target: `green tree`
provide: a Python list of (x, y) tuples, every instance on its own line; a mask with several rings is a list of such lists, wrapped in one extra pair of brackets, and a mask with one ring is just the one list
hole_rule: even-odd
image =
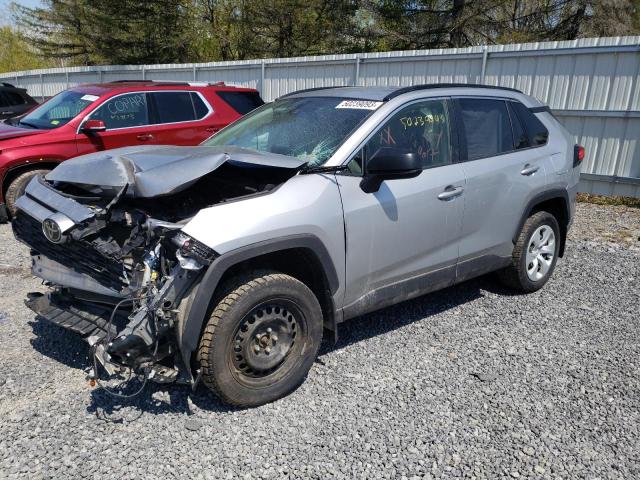
[(51, 66), (51, 62), (47, 61), (36, 53), (19, 32), (14, 28), (10, 26), (0, 26), (0, 45), (3, 45), (0, 49), (0, 72), (19, 71), (46, 67)]
[(86, 0), (43, 0), (42, 7), (34, 8), (26, 7), (14, 2), (12, 6), (17, 23), (23, 30), (29, 33), (28, 38), (29, 43), (39, 51), (43, 57), (62, 60), (67, 63), (89, 65), (101, 62), (105, 59), (96, 56), (92, 48), (91, 39), (91, 18), (89, 14)]

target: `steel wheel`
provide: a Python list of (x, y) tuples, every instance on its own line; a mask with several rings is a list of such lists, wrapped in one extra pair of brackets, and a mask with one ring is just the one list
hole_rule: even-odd
[(293, 302), (283, 299), (276, 299), (261, 304), (256, 307), (244, 317), (235, 333), (232, 350), (229, 352), (234, 373), (238, 380), (251, 383), (253, 379), (261, 379), (277, 372), (279, 368), (284, 367), (291, 352), (296, 349), (296, 336), (299, 330), (304, 328), (304, 316), (298, 307)]
[(540, 225), (534, 232), (529, 241), (526, 253), (526, 270), (528, 278), (535, 282), (539, 281), (549, 273), (554, 260), (556, 248), (555, 244), (556, 240), (554, 232), (551, 226), (547, 225)]

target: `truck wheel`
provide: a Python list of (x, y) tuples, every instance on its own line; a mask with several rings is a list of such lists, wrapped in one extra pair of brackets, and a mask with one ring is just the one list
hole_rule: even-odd
[(15, 202), (24, 192), (28, 183), (29, 183), (34, 176), (41, 174), (46, 174), (51, 170), (41, 169), (36, 170), (32, 170), (22, 173), (11, 181), (5, 193), (5, 198), (7, 209), (11, 217), (15, 217), (16, 211)]
[(533, 292), (543, 287), (553, 273), (559, 253), (560, 239), (559, 226), (555, 217), (550, 213), (543, 211), (538, 211), (530, 216), (524, 224), (514, 248), (512, 256), (512, 265), (499, 272), (499, 277), (506, 286), (525, 293)]
[(291, 276), (271, 271), (257, 271), (228, 285), (228, 292), (216, 306), (207, 323), (200, 342), (198, 357), (205, 385), (227, 403), (241, 407), (253, 407), (273, 401), (290, 393), (302, 383), (316, 357), (322, 338), (323, 320), (319, 302), (311, 290), (304, 284)]

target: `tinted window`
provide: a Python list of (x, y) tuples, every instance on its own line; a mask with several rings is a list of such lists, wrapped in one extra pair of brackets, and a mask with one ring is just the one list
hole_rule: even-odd
[(449, 120), (446, 102), (442, 100), (430, 100), (412, 104), (402, 109), (391, 117), (384, 125), (366, 144), (366, 153), (369, 158), (377, 152), (381, 147), (391, 147), (417, 154), (421, 161), (424, 169), (444, 165), (451, 163), (449, 125)]
[(23, 105), (27, 103), (25, 98), (23, 97), (19, 94), (15, 92), (14, 92), (6, 91), (8, 92), (4, 92), (5, 96), (9, 99), (9, 104), (14, 105)]
[(155, 123), (171, 123), (189, 121), (195, 120), (195, 110), (191, 92), (184, 92), (156, 92), (148, 95), (154, 100), (156, 115)]
[(218, 91), (217, 94), (238, 113), (243, 115), (264, 104), (264, 102), (257, 92), (245, 92), (223, 91)]
[(209, 112), (209, 108), (205, 104), (200, 96), (192, 91), (191, 96), (196, 114), (196, 119), (201, 119), (205, 117)]
[(548, 137), (548, 131), (541, 121), (520, 102), (512, 101), (511, 105), (524, 125), (529, 141), (532, 146), (538, 146), (546, 144)]
[(92, 119), (96, 119), (104, 121), (107, 129), (122, 128), (140, 126), (149, 124), (148, 119), (147, 98), (145, 93), (132, 93), (115, 97), (108, 100), (95, 111), (91, 116)]
[(468, 159), (472, 160), (496, 155), (513, 150), (513, 137), (508, 113), (505, 101), (489, 99), (461, 98), (459, 102), (463, 129), (461, 133), (466, 142)]
[(512, 128), (514, 140), (514, 148), (519, 149), (530, 147), (528, 137), (522, 124), (518, 116), (514, 111), (512, 102), (507, 102), (509, 109), (509, 113), (511, 121)]

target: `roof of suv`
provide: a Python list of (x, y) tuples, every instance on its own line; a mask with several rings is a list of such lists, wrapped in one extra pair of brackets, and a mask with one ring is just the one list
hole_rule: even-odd
[(71, 89), (79, 89), (88, 93), (101, 94), (110, 91), (123, 90), (127, 90), (144, 87), (152, 89), (156, 88), (160, 89), (175, 88), (213, 88), (223, 90), (256, 91), (255, 89), (235, 86), (231, 85), (227, 85), (223, 82), (214, 83), (193, 81), (194, 82), (180, 81), (164, 81), (142, 80), (118, 80), (105, 83), (90, 83), (77, 85)]
[(386, 101), (403, 94), (418, 90), (424, 90), (440, 88), (471, 88), (496, 89), (521, 93), (521, 91), (512, 88), (475, 84), (447, 83), (438, 83), (434, 84), (427, 84), (404, 87), (395, 86), (379, 87), (324, 87), (302, 90), (281, 96), (280, 98), (312, 96), (316, 96), (319, 94), (326, 97), (343, 97), (366, 100), (379, 101)]

